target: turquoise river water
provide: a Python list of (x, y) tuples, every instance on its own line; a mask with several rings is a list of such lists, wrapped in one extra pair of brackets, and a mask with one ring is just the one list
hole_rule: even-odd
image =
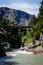
[(33, 54), (31, 54), (25, 51), (16, 51), (18, 50), (14, 51), (14, 50), (11, 52), (6, 52), (7, 56), (0, 58), (0, 65), (43, 65), (43, 53)]

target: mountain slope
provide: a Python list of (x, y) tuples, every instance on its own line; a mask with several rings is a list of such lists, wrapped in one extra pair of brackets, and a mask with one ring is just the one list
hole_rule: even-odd
[(5, 7), (0, 7), (0, 17), (4, 17), (2, 18), (8, 19), (12, 22), (17, 23), (20, 25), (27, 25), (32, 15), (29, 14), (23, 11), (19, 10), (12, 9)]

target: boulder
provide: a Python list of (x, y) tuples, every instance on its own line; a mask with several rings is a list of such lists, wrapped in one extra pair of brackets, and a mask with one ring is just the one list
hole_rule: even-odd
[(1, 50), (0, 51), (0, 57), (2, 57), (6, 56), (6, 55), (5, 51)]
[(4, 47), (1, 43), (0, 46), (0, 57), (6, 56), (6, 54), (4, 50)]

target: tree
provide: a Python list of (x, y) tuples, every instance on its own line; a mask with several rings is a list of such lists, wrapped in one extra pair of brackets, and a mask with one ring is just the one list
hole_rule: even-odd
[(38, 19), (41, 21), (43, 21), (43, 0), (41, 1), (41, 5), (39, 9)]
[[(43, 33), (43, 0), (41, 1), (41, 5), (39, 9), (38, 19), (39, 19), (39, 28), (42, 34)], [(43, 42), (41, 43), (41, 46), (43, 47)], [(42, 41), (43, 41), (43, 40)]]
[[(42, 29), (41, 30), (43, 29), (43, 0), (41, 1), (41, 5), (39, 9), (38, 20), (39, 20), (38, 24), (41, 26), (38, 26)], [(42, 32), (43, 32), (43, 31), (42, 31)]]
[(35, 26), (36, 22), (37, 23), (36, 19), (37, 20), (34, 14), (31, 18), (29, 25), (31, 26)]

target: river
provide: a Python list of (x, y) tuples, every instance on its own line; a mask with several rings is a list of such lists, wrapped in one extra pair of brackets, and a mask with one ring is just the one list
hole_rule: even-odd
[(25, 51), (17, 50), (18, 49), (14, 50), (14, 49), (10, 52), (6, 52), (7, 56), (0, 58), (0, 65), (43, 65), (43, 53), (33, 54), (30, 53)]

